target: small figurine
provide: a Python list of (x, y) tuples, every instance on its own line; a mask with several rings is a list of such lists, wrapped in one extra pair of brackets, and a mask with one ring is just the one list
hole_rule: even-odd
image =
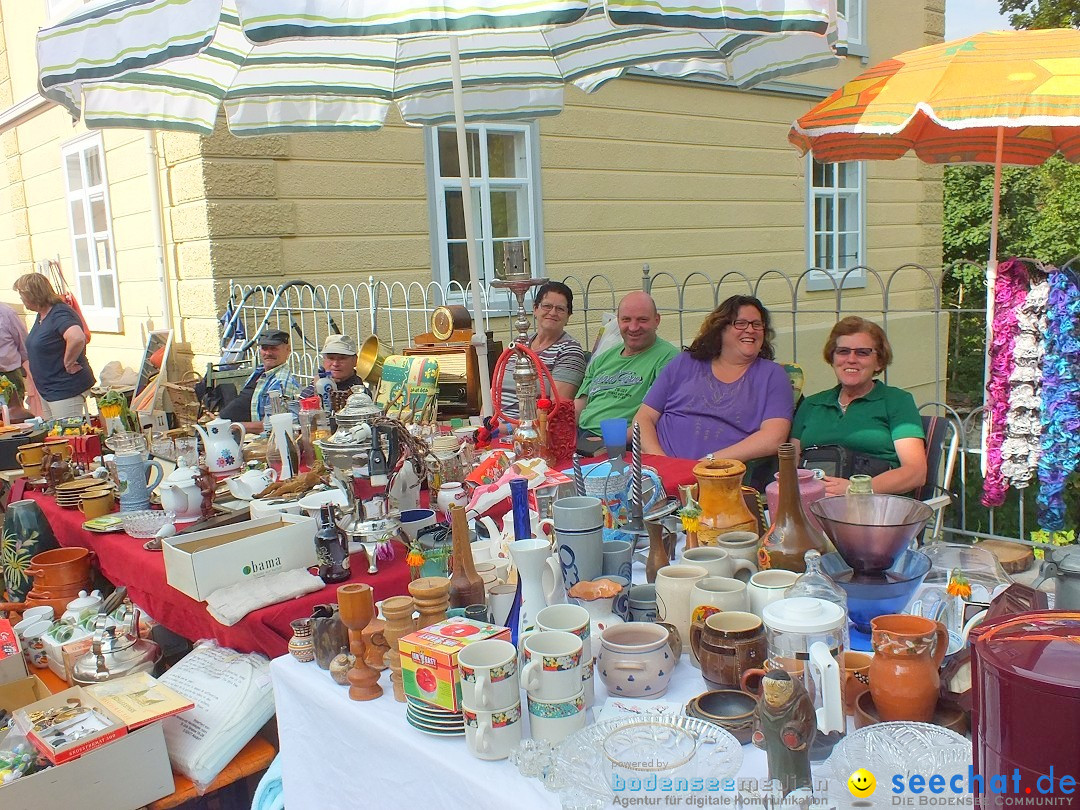
[(214, 513), (213, 503), (216, 486), (216, 482), (206, 466), (200, 466), (198, 474), (194, 479), (202, 495), (201, 508), (201, 517), (205, 520), (213, 517)]
[(794, 679), (784, 670), (769, 670), (761, 680), (761, 694), (754, 712), (754, 728), (752, 743), (767, 752), (769, 778), (780, 782), (784, 797), (798, 788), (811, 787), (810, 748), (816, 733), (816, 718), (813, 703), (801, 681)]

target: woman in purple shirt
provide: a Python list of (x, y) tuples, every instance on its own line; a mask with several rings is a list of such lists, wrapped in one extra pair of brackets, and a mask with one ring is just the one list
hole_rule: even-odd
[(661, 372), (636, 415), (640, 424), (643, 453), (694, 459), (708, 455), (745, 461), (774, 455), (780, 443), (787, 441), (793, 412), (792, 388), (783, 367), (772, 361), (774, 354), (770, 340), (774, 335), (767, 311), (758, 299), (750, 296), (731, 296), (706, 318), (698, 335), (689, 348), (675, 357)]

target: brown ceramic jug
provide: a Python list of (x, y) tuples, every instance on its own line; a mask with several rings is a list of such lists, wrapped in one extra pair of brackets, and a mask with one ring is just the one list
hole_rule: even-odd
[(870, 691), (882, 721), (907, 721), (930, 722), (933, 718), (940, 687), (939, 668), (947, 651), (949, 639), (945, 626), (939, 622), (918, 616), (891, 614), (872, 619), (872, 644), (875, 654), (869, 666)]
[(716, 546), (719, 535), (734, 531), (754, 531), (757, 527), (757, 518), (748, 508), (742, 494), (742, 481), (746, 468), (742, 462), (729, 459), (714, 459), (700, 462), (693, 467), (693, 473), (698, 482), (699, 490), (699, 502), (702, 512), (697, 534), (699, 545)]
[(760, 618), (751, 613), (736, 611), (722, 611), (695, 618), (690, 631), (690, 645), (701, 666), (702, 675), (714, 688), (727, 689), (739, 689), (744, 672), (764, 665), (767, 655), (767, 645), (764, 627)]

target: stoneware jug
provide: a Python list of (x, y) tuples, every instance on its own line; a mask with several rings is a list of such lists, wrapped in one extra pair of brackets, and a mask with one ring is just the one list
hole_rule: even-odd
[(938, 670), (947, 651), (949, 639), (944, 624), (923, 617), (900, 614), (878, 616), (871, 621), (874, 656), (869, 669), (870, 690), (882, 721), (902, 721), (931, 722), (938, 700), (940, 681)]
[[(121, 512), (145, 510), (149, 508), (149, 496), (163, 479), (163, 469), (158, 461), (144, 459), (140, 453), (116, 455), (115, 460), (119, 485), (118, 489)], [(156, 478), (152, 475), (156, 470)]]
[(238, 469), (242, 462), (241, 445), (245, 431), (241, 424), (220, 418), (211, 421), (203, 427), (197, 424), (193, 425), (203, 442), (207, 468), (214, 473), (223, 473)]
[(741, 482), (746, 470), (745, 465), (737, 460), (725, 459), (717, 459), (699, 462), (693, 469), (693, 473), (698, 482), (699, 490), (699, 501), (702, 511), (698, 533), (699, 543), (704, 546), (716, 545), (718, 537), (722, 534), (735, 531), (753, 531), (757, 526), (757, 520), (744, 501), (741, 488)]

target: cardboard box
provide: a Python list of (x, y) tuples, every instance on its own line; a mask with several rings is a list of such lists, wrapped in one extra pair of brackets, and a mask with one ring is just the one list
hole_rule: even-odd
[(317, 524), (312, 517), (285, 514), (177, 536), (163, 541), (163, 554), (168, 584), (198, 601), (205, 601), (215, 590), (249, 579), (298, 568), (309, 568), (318, 564), (314, 540)]
[(6, 810), (133, 810), (175, 792), (175, 785), (161, 721), (142, 728), (73, 760), (18, 779), (0, 787), (0, 805)]
[(27, 678), (29, 674), (18, 637), (14, 630), (10, 621), (6, 619), (0, 619), (0, 684), (5, 684)]
[(47, 698), (51, 693), (47, 686), (35, 675), (31, 675), (20, 680), (0, 685), (0, 709), (13, 712), (25, 706)]
[[(28, 740), (54, 765), (59, 765), (79, 757), (127, 734), (128, 728), (122, 720), (82, 688), (72, 687), (25, 706), (15, 714), (15, 722), (25, 733)], [(101, 728), (90, 734), (67, 741), (67, 723), (59, 723), (39, 728), (35, 723), (33, 714), (40, 711), (62, 710), (70, 706), (73, 701), (78, 701), (83, 709), (93, 709), (95, 716), (91, 722), (105, 721)]]
[(470, 643), (485, 639), (499, 639), (510, 641), (510, 629), (496, 625), (478, 622), (461, 617), (449, 619), (402, 637), (398, 643), (402, 667), (402, 682), (407, 695), (448, 711), (460, 711), (461, 698), (457, 659), (458, 652)]

